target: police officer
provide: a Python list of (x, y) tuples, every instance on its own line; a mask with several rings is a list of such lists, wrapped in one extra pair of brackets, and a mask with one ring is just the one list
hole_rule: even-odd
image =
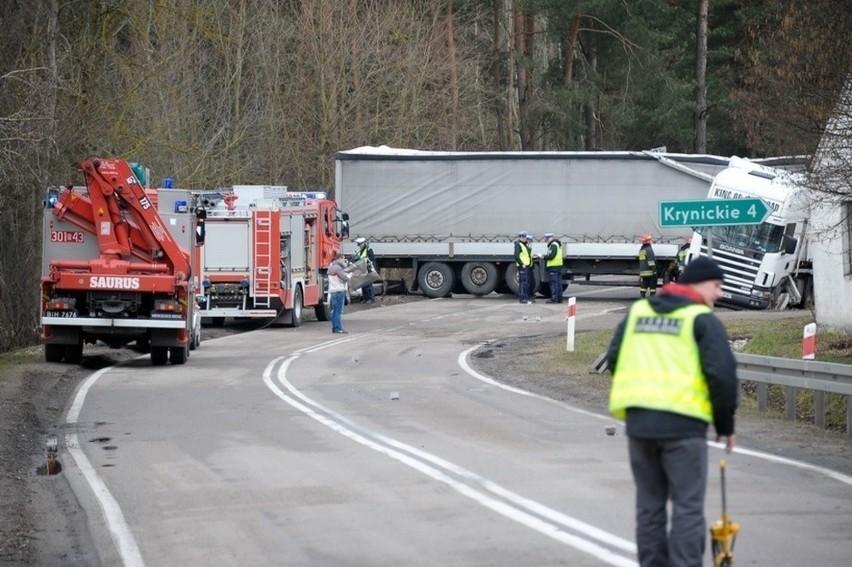
[[(666, 284), (658, 296), (636, 301), (617, 328), (607, 353), (608, 366), (614, 374), (608, 407), (614, 416), (625, 421), (630, 464), (636, 488), (636, 537), (639, 563), (642, 567), (673, 566), (701, 566), (707, 532), (704, 515), (707, 469), (706, 431), (710, 423), (714, 423), (717, 442), (724, 436), (729, 454), (735, 445), (734, 416), (738, 401), (736, 361), (729, 345), (725, 328), (711, 310), (721, 295), (723, 272), (715, 260), (700, 256), (687, 266), (679, 282)], [(668, 533), (667, 502), (670, 498), (672, 511)]]
[(548, 252), (544, 257), (546, 270), (548, 274), (550, 291), (550, 298), (547, 303), (562, 303), (562, 278), (564, 258), (562, 246), (560, 241), (556, 239), (553, 233), (545, 233), (545, 237), (548, 248)]
[(651, 234), (644, 234), (641, 238), (641, 246), (638, 253), (639, 265), (640, 289), (640, 296), (644, 299), (649, 292), (652, 297), (656, 294), (657, 286), (656, 261), (654, 252), (651, 245), (652, 239)]
[[(354, 241), (358, 247), (355, 256), (357, 260), (366, 259), (373, 270), (377, 270), (376, 262), (374, 253), (366, 239), (361, 236)], [(374, 304), (374, 292), (372, 282), (371, 282), (361, 287), (362, 295), (361, 303)]]
[(518, 275), (518, 295), (519, 303), (528, 304), (533, 302), (530, 292), (531, 279), (534, 277), (532, 272), (533, 258), (531, 247), (528, 239), (528, 235), (526, 231), (519, 231), (517, 239), (514, 244), (514, 258), (516, 263)]

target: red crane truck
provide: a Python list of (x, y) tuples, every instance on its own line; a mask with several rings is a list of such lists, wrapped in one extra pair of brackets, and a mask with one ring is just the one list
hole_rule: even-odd
[(147, 177), (142, 169), (122, 159), (91, 158), (80, 162), (86, 187), (67, 186), (49, 191), (45, 204), (43, 243), (43, 276), (41, 282), (41, 333), (46, 361), (80, 363), (84, 345), (100, 341), (116, 349), (134, 343), (139, 351), (150, 351), (152, 365), (183, 364), (200, 341), (200, 319), (196, 313), (195, 296), (199, 283), (191, 252), (203, 238), (203, 218), (198, 218), (193, 195), (187, 191), (172, 191), (165, 199), (139, 180)]
[(202, 268), (202, 295), (198, 297), (204, 322), (217, 326), (224, 324), (226, 318), (269, 318), (275, 322), (297, 327), (301, 325), (303, 308), (312, 306), (319, 321), (327, 321), (330, 315), (327, 300), (327, 268), (340, 248), (341, 241), (348, 236), (348, 217), (322, 192), (291, 192), (286, 186), (238, 185), (225, 190), (206, 192), (201, 195), (206, 214), (205, 246), (198, 251)]

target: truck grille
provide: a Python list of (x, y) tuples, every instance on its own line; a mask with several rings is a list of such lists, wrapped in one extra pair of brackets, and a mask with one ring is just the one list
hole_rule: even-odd
[[(722, 287), (723, 291), (730, 294), (750, 296), (760, 267), (760, 260), (755, 259), (721, 250), (714, 246), (712, 252), (713, 259), (717, 261), (725, 274), (725, 279)], [(707, 255), (707, 246), (702, 244), (701, 255)]]

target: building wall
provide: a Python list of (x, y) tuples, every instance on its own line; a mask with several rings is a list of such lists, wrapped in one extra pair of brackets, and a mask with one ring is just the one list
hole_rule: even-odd
[(812, 209), (812, 227), (814, 238), (810, 245), (813, 260), (814, 280), (814, 292), (817, 324), (820, 329), (848, 333), (852, 332), (852, 245), (852, 230), (850, 220), (852, 213), (852, 200), (842, 203), (835, 202), (815, 204)]
[(835, 115), (829, 120), (816, 153), (813, 170), (810, 175), (811, 185), (815, 189), (811, 215), (812, 223), (811, 255), (814, 269), (814, 289), (817, 325), (827, 330), (842, 332), (852, 332), (852, 74), (840, 95)]

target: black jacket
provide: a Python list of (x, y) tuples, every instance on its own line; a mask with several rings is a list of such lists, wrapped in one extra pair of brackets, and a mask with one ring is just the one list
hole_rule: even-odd
[[(713, 420), (716, 432), (720, 436), (731, 436), (735, 430), (734, 414), (738, 404), (739, 383), (736, 374), (736, 360), (730, 347), (726, 329), (713, 313), (697, 316), (694, 325), (694, 337), (698, 346), (702, 369), (707, 381), (713, 412)], [(706, 435), (707, 424), (703, 421), (682, 415), (669, 412), (637, 408), (627, 408), (626, 431), (628, 435), (643, 438), (665, 439)], [(669, 284), (657, 295), (649, 300), (653, 309), (659, 313), (669, 313), (696, 302), (683, 292), (684, 286)], [(608, 368), (614, 373), (618, 363), (618, 357), (627, 317), (617, 327), (607, 353)]]

